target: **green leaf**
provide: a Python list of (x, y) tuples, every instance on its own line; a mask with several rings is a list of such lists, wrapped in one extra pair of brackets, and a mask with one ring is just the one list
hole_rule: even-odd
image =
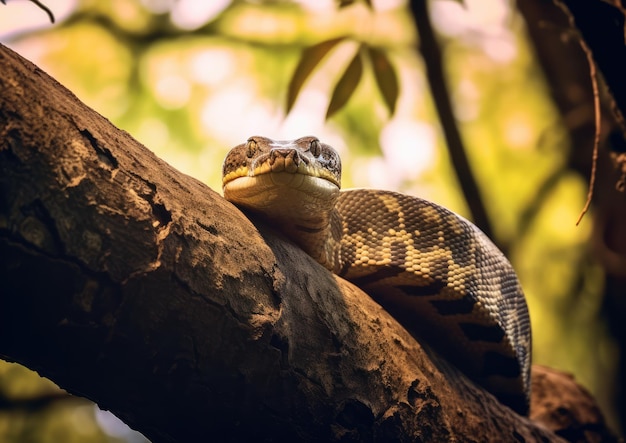
[(331, 100), (326, 115), (326, 120), (345, 105), (355, 90), (361, 78), (363, 70), (363, 64), (361, 56), (361, 50), (359, 49), (341, 77), (337, 83), (332, 94)]
[(397, 75), (395, 70), (384, 51), (373, 47), (368, 47), (369, 56), (371, 60), (376, 82), (391, 116), (394, 115), (399, 92)]
[(337, 38), (325, 41), (306, 48), (302, 52), (302, 54), (294, 73), (289, 83), (286, 108), (286, 113), (289, 113), (293, 106), (297, 97), (301, 90), (303, 85), (315, 68), (331, 49), (347, 37), (343, 36)]

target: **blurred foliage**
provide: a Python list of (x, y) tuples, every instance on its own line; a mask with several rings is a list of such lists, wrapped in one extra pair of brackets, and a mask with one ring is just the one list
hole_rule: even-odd
[[(399, 2), (369, 2), (357, 1), (316, 2), (269, 1), (261, 4), (238, 1), (206, 2), (151, 0), (80, 1), (54, 25), (28, 32), (1, 36), (2, 41), (52, 75), (84, 101), (176, 167), (220, 190), (221, 161), (229, 148), (255, 134), (288, 139), (312, 133), (339, 149), (344, 163), (344, 187), (365, 186), (393, 189), (431, 199), (467, 217), (467, 208), (451, 167), (416, 45), (416, 34), (405, 5)], [(479, 2), (434, 1), (432, 18), (440, 38), (458, 123), (497, 238), (493, 239), (507, 251), (527, 293), (533, 328), (534, 362), (569, 371), (595, 394), (610, 415), (615, 367), (615, 350), (599, 314), (603, 272), (590, 258), (586, 247), (591, 225), (589, 216), (576, 228), (575, 222), (584, 202), (587, 184), (566, 167), (569, 142), (527, 41), (522, 21), (507, 1), (495, 1), (473, 13)], [(0, 411), (0, 435), (18, 441), (31, 441), (31, 436), (11, 437), (35, 422), (80, 434), (73, 421), (86, 405), (60, 401), (58, 406), (27, 416), (9, 426), (5, 411)], [(337, 84), (349, 69), (359, 79), (349, 85), (353, 90), (327, 121), (325, 117)], [(312, 47), (346, 36), (318, 59), (289, 91), (289, 87)], [(361, 60), (359, 47), (371, 49), (367, 60), (395, 73), (396, 86), (374, 69), (349, 68), (351, 60)], [(0, 384), (25, 383), (4, 367), (0, 365)], [(36, 393), (49, 389), (49, 383), (27, 377)], [(89, 441), (107, 441), (95, 430)], [(185, 10), (205, 3), (205, 10)], [(55, 13), (55, 1), (47, 5)], [(10, 3), (0, 13), (7, 14)]]
[(4, 443), (53, 443), (64, 442), (117, 443), (130, 442), (139, 443), (146, 442), (145, 438), (119, 422), (114, 423), (109, 419), (88, 400), (78, 397), (71, 396), (47, 379), (41, 377), (34, 372), (18, 364), (0, 361), (0, 440)]

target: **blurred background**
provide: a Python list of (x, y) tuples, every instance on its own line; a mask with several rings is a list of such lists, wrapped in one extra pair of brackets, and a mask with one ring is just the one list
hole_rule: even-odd
[[(615, 331), (615, 282), (597, 252), (594, 206), (577, 227), (576, 222), (587, 198), (593, 134), (593, 108), (588, 65), (575, 37), (566, 29), (567, 20), (551, 2), (495, 0), (432, 0), (416, 8), (400, 0), (355, 1), (311, 0), (288, 1), (186, 0), (49, 0), (41, 2), (55, 15), (52, 25), (46, 12), (28, 0), (10, 0), (0, 7), (0, 41), (37, 65), (89, 105), (178, 169), (221, 191), (221, 163), (228, 149), (255, 134), (283, 140), (314, 134), (340, 151), (344, 164), (343, 187), (370, 187), (396, 190), (435, 201), (470, 219), (488, 233), (512, 261), (527, 295), (533, 328), (533, 362), (569, 372), (596, 397), (612, 427), (619, 432), (623, 415), (620, 358), (624, 344)], [(0, 361), (0, 442), (144, 442), (144, 438), (86, 400), (67, 395), (48, 380), (19, 365)], [(451, 107), (454, 119), (446, 118), (446, 100)]]

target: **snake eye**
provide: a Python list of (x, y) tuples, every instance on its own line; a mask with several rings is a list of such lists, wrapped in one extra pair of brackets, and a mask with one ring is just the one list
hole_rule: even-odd
[(258, 148), (258, 146), (257, 142), (253, 139), (249, 139), (246, 144), (246, 155), (248, 158), (252, 158), (256, 152)]
[(311, 153), (312, 153), (314, 157), (318, 157), (321, 153), (321, 145), (319, 141), (320, 140), (315, 139), (310, 142), (310, 146), (309, 149)]

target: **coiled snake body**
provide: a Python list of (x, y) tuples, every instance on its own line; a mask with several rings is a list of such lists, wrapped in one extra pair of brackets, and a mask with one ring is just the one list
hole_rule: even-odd
[(388, 191), (360, 189), (340, 191), (341, 164), (337, 151), (313, 137), (305, 137), (292, 141), (276, 141), (263, 137), (251, 137), (246, 143), (235, 147), (228, 153), (223, 166), (224, 197), (239, 206), (256, 212), (271, 220), (283, 233), (328, 269), (354, 283), (375, 299), (411, 332), (428, 343), (470, 377), (519, 413), (527, 414), (529, 405), (531, 332), (526, 302), (515, 273), (507, 259), (480, 230), (467, 220), (440, 206), (422, 199)]

